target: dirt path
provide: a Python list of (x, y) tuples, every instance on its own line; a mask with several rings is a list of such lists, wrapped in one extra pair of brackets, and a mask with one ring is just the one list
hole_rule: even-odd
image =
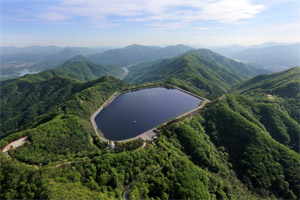
[(8, 155), (8, 152), (11, 148), (14, 149), (24, 145), (25, 143), (29, 141), (28, 138), (28, 136), (24, 136), (24, 137), (18, 139), (12, 142), (11, 142), (5, 146), (2, 150), (3, 153), (7, 153)]
[(133, 181), (130, 183), (130, 184), (126, 186), (123, 192), (123, 200), (129, 200), (128, 194), (129, 196), (129, 191), (133, 185), (136, 181), (137, 180)]
[(267, 94), (267, 97), (272, 100), (274, 100), (274, 96), (269, 94)]
[(222, 95), (221, 97), (218, 97), (218, 101), (220, 101), (225, 98), (226, 98), (226, 95)]

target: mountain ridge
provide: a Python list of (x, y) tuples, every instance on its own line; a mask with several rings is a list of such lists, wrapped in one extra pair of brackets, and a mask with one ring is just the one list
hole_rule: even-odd
[(182, 55), (169, 60), (165, 60), (159, 63), (155, 63), (146, 67), (140, 67), (142, 68), (135, 67), (133, 71), (130, 71), (128, 75), (123, 79), (126, 81), (137, 83), (165, 80), (169, 78), (176, 78), (187, 82), (213, 95), (220, 95), (225, 93), (233, 85), (251, 76), (253, 76), (263, 71), (248, 66), (243, 63), (228, 59), (207, 49), (197, 49), (199, 50), (190, 51)]

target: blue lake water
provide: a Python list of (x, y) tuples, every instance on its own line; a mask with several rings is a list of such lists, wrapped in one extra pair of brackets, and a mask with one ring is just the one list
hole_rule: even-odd
[(96, 123), (98, 127), (107, 139), (114, 140), (122, 140), (134, 137), (144, 132), (191, 110), (199, 106), (202, 100), (176, 89), (156, 88), (149, 88), (130, 92), (119, 95), (116, 99), (99, 113), (95, 118)]

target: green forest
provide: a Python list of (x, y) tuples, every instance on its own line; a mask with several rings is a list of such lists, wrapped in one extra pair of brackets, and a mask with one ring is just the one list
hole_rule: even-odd
[[(70, 61), (57, 68), (37, 74), (0, 82), (1, 106), (0, 114), (1, 120), (0, 144), (1, 149), (10, 142), (24, 136), (29, 136), (29, 142), (20, 148), (8, 150), (8, 154), (1, 153), (0, 160), (1, 199), (120, 199), (124, 198), (131, 199), (300, 199), (300, 164), (299, 143), (300, 139), (299, 108), (299, 67), (273, 74), (259, 75), (262, 71), (223, 57), (208, 50), (196, 50), (172, 59), (155, 62), (150, 65), (141, 64), (122, 80), (106, 75), (121, 76), (123, 72), (121, 68), (106, 67), (83, 61), (78, 62)], [(164, 86), (174, 85), (212, 100), (196, 114), (170, 121), (165, 125), (158, 128), (158, 139), (154, 142), (137, 140), (126, 143), (117, 143), (114, 150), (107, 149), (107, 144), (96, 136), (90, 120), (92, 114), (115, 92), (149, 85)]]

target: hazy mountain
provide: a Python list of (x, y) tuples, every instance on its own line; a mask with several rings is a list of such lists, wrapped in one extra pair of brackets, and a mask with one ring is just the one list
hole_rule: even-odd
[(68, 47), (64, 48), (55, 54), (50, 56), (44, 59), (47, 60), (58, 61), (65, 62), (65, 61), (70, 59), (75, 56), (80, 55), (87, 55), (92, 54), (95, 52), (91, 49), (85, 48), (71, 47)]
[(261, 48), (270, 47), (282, 45), (287, 45), (284, 43), (282, 43), (271, 41), (267, 42), (261, 44), (248, 46), (250, 47), (247, 48)]
[(21, 48), (14, 47), (10, 47), (2, 46), (0, 47), (1, 51), (1, 55), (11, 55), (20, 54), (37, 55), (49, 55), (54, 54), (58, 52), (62, 49), (62, 47), (52, 46), (37, 46), (19, 47)]
[(103, 53), (94, 55), (87, 56), (87, 58), (93, 62), (100, 64), (107, 65), (116, 65), (120, 67), (126, 67), (143, 62), (149, 62), (160, 59), (165, 58), (171, 58), (188, 51), (194, 49), (185, 45), (168, 46), (164, 48), (153, 46), (148, 46), (138, 45), (134, 44), (136, 45), (131, 45), (123, 48), (117, 49), (109, 50)]
[(260, 45), (252, 46), (251, 48), (236, 50), (238, 49), (226, 48), (218, 48), (213, 50), (219, 53), (230, 58), (239, 60), (248, 63), (253, 66), (266, 69), (273, 71), (279, 71), (293, 67), (299, 66), (300, 44), (282, 44), (278, 45), (278, 43), (271, 42)]
[(182, 80), (206, 92), (211, 95), (219, 95), (225, 93), (233, 85), (240, 82), (245, 79), (263, 72), (266, 72), (248, 66), (243, 63), (232, 60), (224, 57), (209, 50), (199, 49), (200, 50), (191, 51), (183, 55), (170, 60), (165, 60), (155, 63), (152, 65), (146, 66), (139, 68), (138, 67), (130, 68), (130, 73), (123, 79), (135, 83), (139, 83), (165, 80), (171, 78)]
[(142, 58), (157, 51), (161, 47), (137, 45), (135, 44), (123, 48), (108, 50), (103, 53), (87, 56), (88, 59), (97, 64), (110, 65), (117, 65), (121, 67), (126, 67), (126, 66), (140, 62)]
[(17, 48), (19, 47), (12, 47), (2, 46), (0, 47), (1, 53), (1, 55), (15, 55), (20, 54), (35, 55), (39, 55), (43, 56), (59, 54), (60, 52), (69, 51), (77, 51), (77, 53), (84, 55), (99, 53), (109, 49), (110, 48), (104, 47), (95, 48), (75, 47), (68, 47), (48, 46), (33, 46), (23, 47)]
[(58, 66), (62, 64), (69, 59), (77, 55), (86, 55), (98, 53), (107, 50), (105, 47), (101, 48), (92, 48), (70, 47), (65, 47), (65, 48), (53, 46), (31, 46), (29, 47), (24, 47), (20, 48), (12, 47), (1, 47), (0, 58), (1, 56), (1, 76), (7, 78), (12, 77), (19, 76), (22, 70), (29, 71), (35, 73), (52, 68)]
[(158, 60), (163, 59), (167, 59), (172, 58), (187, 52), (195, 49), (191, 47), (183, 45), (176, 45), (174, 46), (169, 46), (165, 47), (154, 53), (145, 57), (143, 62), (149, 62)]
[(68, 61), (77, 62), (90, 62), (85, 56), (81, 55), (77, 55), (75, 56), (68, 60)]

